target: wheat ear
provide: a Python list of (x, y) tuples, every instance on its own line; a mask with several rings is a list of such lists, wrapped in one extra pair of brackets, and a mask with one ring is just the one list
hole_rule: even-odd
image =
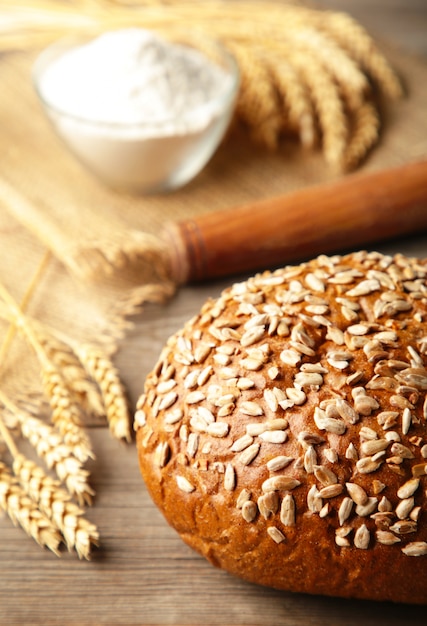
[(58, 556), (61, 554), (58, 549), (61, 542), (61, 537), (59, 532), (52, 523), (45, 515), (41, 513), (37, 506), (19, 485), (14, 477), (8, 470), (5, 464), (0, 462), (0, 505), (10, 518), (15, 525), (19, 524), (29, 536), (33, 538), (40, 546), (48, 548)]
[(19, 306), (1, 282), (0, 285), (0, 295), (8, 306), (14, 318), (16, 324), (22, 332), (38, 357), (42, 371), (42, 382), (45, 393), (49, 400), (52, 411), (52, 420), (64, 437), (65, 442), (74, 448), (76, 456), (83, 462), (90, 458), (94, 458), (90, 440), (83, 429), (80, 417), (80, 410), (59, 371), (51, 361), (39, 340), (30, 322), (20, 309)]
[(42, 513), (48, 517), (57, 527), (63, 535), (69, 551), (75, 549), (79, 557), (89, 560), (91, 553), (91, 546), (98, 545), (99, 535), (96, 526), (83, 517), (84, 511), (73, 502), (69, 493), (61, 487), (59, 481), (53, 479), (45, 473), (41, 467), (21, 454), (17, 454), (14, 458), (13, 465), (13, 471), (25, 491), (37, 504)]
[[(35, 416), (19, 407), (13, 402), (0, 390), (0, 400), (7, 410), (15, 416), (18, 422), (22, 436), (26, 438), (49, 469), (53, 469), (61, 482), (65, 484), (69, 492), (76, 497), (80, 505), (92, 503), (92, 499), (95, 493), (88, 483), (89, 472), (83, 468), (82, 463), (74, 454), (73, 448), (64, 443), (63, 439), (56, 429)], [(15, 455), (19, 453), (16, 449)]]
[(113, 436), (118, 439), (131, 440), (129, 404), (124, 386), (121, 381), (118, 371), (112, 362), (103, 350), (96, 346), (91, 344), (77, 345), (75, 349), (83, 365), (87, 370), (88, 374), (96, 381), (100, 388), (106, 415), (110, 430)]
[[(0, 462), (0, 506), (9, 516), (12, 521), (15, 525), (19, 524), (25, 531), (30, 536), (41, 546), (46, 547), (59, 556), (59, 546), (61, 541), (61, 537), (57, 529), (48, 517), (41, 512), (38, 507), (19, 485), (17, 481), (4, 463)], [(4, 423), (0, 417), (0, 434), (13, 456), (17, 456), (19, 453), (14, 441)]]
[(32, 320), (32, 324), (38, 340), (49, 359), (61, 374), (67, 386), (83, 408), (88, 412), (100, 416), (104, 414), (104, 409), (99, 391), (95, 383), (87, 377), (87, 373), (71, 345), (70, 341), (64, 337), (60, 338), (56, 332), (36, 320)]

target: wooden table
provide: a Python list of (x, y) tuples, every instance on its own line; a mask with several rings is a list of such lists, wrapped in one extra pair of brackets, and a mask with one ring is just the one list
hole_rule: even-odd
[[(0, 518), (0, 624), (9, 626), (18, 624), (78, 626), (101, 624), (247, 625), (322, 626), (420, 625), (426, 623), (425, 609), (421, 607), (399, 606), (294, 595), (250, 585), (214, 568), (190, 550), (168, 526), (150, 500), (140, 476), (134, 446), (117, 444), (105, 428), (93, 428), (91, 435), (98, 458), (91, 468), (93, 485), (97, 494), (96, 503), (87, 516), (98, 526), (102, 541), (91, 562), (81, 562), (75, 556), (64, 553), (61, 560), (37, 547), (5, 518)], [(134, 403), (142, 389), (144, 378), (153, 365), (166, 338), (196, 312), (208, 296), (216, 296), (230, 281), (224, 280), (200, 286), (183, 288), (172, 302), (164, 307), (149, 307), (123, 342), (117, 358), (117, 363)], [(377, 37), (392, 45), (427, 58), (427, 3), (423, 0), (323, 0), (321, 6), (349, 11)], [(396, 251), (423, 256), (427, 255), (427, 234), (379, 246), (380, 251), (391, 252)]]

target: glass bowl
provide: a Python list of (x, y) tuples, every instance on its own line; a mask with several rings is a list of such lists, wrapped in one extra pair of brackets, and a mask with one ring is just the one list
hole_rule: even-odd
[[(99, 39), (105, 33), (88, 38), (67, 38), (51, 45), (40, 54), (33, 67), (33, 80), (36, 92), (43, 107), (58, 135), (84, 166), (111, 188), (134, 193), (147, 194), (167, 192), (185, 185), (198, 174), (211, 158), (225, 135), (233, 114), (239, 86), (239, 70), (233, 55), (220, 43), (197, 34), (181, 36), (176, 35), (168, 42), (186, 50), (191, 48), (206, 57), (206, 61), (215, 65), (220, 74), (214, 92), (203, 96), (202, 101), (190, 103), (186, 108), (174, 107), (161, 118), (156, 119), (155, 111), (135, 119), (123, 120), (107, 119), (103, 109), (111, 98), (106, 98), (98, 103), (99, 109), (83, 114), (72, 101), (73, 96), (66, 83), (59, 95), (50, 72), (57, 62), (63, 60), (64, 56)], [(89, 87), (74, 76), (74, 94), (79, 93), (83, 98)], [(59, 80), (67, 80), (62, 74)], [(70, 102), (66, 102), (68, 90)], [(110, 31), (117, 35), (121, 31)], [(105, 72), (110, 68), (101, 68)]]

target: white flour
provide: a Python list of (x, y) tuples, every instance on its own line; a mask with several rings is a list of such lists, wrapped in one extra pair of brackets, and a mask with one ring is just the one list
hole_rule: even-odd
[(50, 105), (49, 114), (59, 133), (81, 161), (110, 186), (145, 193), (151, 193), (173, 189), (183, 185), (196, 175), (210, 158), (224, 134), (231, 117), (238, 85), (237, 76), (212, 62), (205, 56), (191, 47), (172, 44), (143, 29), (131, 28), (105, 33), (91, 42), (72, 49), (45, 65), (49, 50), (41, 58), (36, 70), (39, 74), (38, 91), (42, 99)]
[[(202, 126), (208, 122), (213, 112), (202, 107), (223, 89), (227, 76), (219, 66), (215, 65), (195, 49), (170, 43), (143, 29), (132, 28), (105, 33), (89, 43), (73, 49), (61, 56), (46, 69), (41, 79), (40, 90), (45, 99), (58, 110), (82, 119), (110, 124), (148, 124), (147, 129), (133, 129), (132, 133), (147, 136), (160, 133), (163, 125), (165, 131), (181, 130), (190, 124), (192, 129)], [(190, 123), (187, 114), (197, 108), (197, 115), (192, 114)]]

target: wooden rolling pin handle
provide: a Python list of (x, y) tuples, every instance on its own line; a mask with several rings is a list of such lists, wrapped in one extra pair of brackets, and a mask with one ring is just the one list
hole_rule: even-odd
[(174, 277), (181, 284), (263, 269), (271, 269), (287, 263), (303, 260), (322, 253), (326, 254), (368, 246), (375, 242), (427, 229), (427, 161), (421, 161), (391, 169), (368, 174), (352, 174), (333, 183), (306, 188), (280, 197), (259, 201), (243, 206), (214, 212), (167, 225), (163, 235), (169, 246)]

